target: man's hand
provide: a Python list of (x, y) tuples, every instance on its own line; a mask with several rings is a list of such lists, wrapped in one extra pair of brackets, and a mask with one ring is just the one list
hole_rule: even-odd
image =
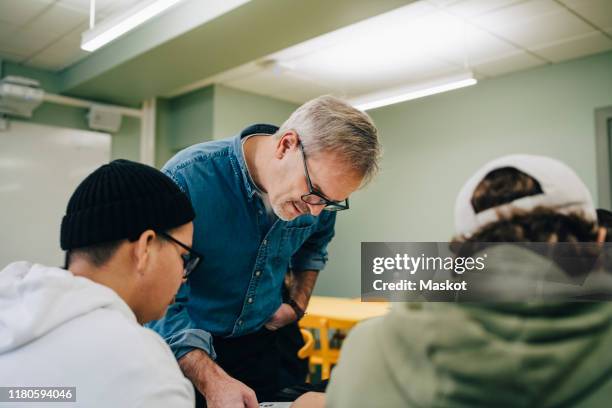
[(184, 356), (179, 360), (179, 365), (186, 377), (190, 379), (198, 390), (205, 397), (208, 408), (258, 408), (258, 402), (254, 391), (241, 382), (231, 377), (209, 357), (206, 353), (199, 349), (195, 349)]
[(258, 408), (258, 402), (254, 391), (243, 383), (231, 377), (224, 372), (214, 382), (210, 382), (203, 392), (207, 403), (207, 408)]
[(273, 331), (279, 329), (296, 320), (297, 316), (295, 312), (291, 306), (283, 302), (274, 314), (268, 321), (265, 325), (265, 328)]

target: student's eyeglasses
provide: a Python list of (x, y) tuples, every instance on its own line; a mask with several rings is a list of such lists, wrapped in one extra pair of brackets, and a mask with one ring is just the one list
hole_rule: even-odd
[(193, 272), (197, 267), (203, 258), (203, 256), (185, 244), (184, 244), (165, 232), (157, 231), (158, 234), (166, 239), (171, 241), (175, 243), (189, 252), (180, 256), (183, 260), (184, 264), (183, 278), (185, 278)]
[(303, 157), (304, 168), (308, 189), (309, 187), (309, 193), (301, 196), (302, 201), (311, 205), (324, 205), (324, 210), (329, 211), (340, 211), (349, 209), (349, 202), (348, 198), (343, 201), (345, 202), (340, 202), (328, 199), (319, 191), (314, 188), (311, 181), (307, 167), (306, 161), (306, 157), (302, 143), (299, 142), (300, 149)]

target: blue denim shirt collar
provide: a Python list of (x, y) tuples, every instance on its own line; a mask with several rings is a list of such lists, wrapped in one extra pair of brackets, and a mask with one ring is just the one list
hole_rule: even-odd
[(250, 178), (243, 153), (242, 144), (242, 139), (250, 135), (257, 134), (269, 134), (271, 135), (277, 132), (279, 128), (277, 126), (266, 124), (255, 124), (246, 128), (239, 134), (234, 137), (233, 143), (234, 153), (237, 159), (242, 175), (242, 179), (244, 183), (247, 194), (249, 200), (252, 200), (253, 195), (257, 192), (256, 186), (253, 185)]

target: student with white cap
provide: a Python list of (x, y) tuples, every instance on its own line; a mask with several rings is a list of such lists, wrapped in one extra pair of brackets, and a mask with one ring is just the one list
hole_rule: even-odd
[[(590, 193), (585, 185), (571, 168), (556, 159), (543, 156), (518, 154), (506, 156), (490, 161), (479, 169), (463, 186), (456, 200), (455, 207), (455, 231), (460, 236), (469, 237), (486, 225), (511, 216), (516, 213), (532, 211), (540, 206), (559, 214), (579, 214), (585, 221), (596, 222), (597, 216)], [(520, 173), (529, 176), (516, 183), (518, 191), (508, 190), (507, 182), (512, 182), (512, 178), (520, 179)], [(496, 179), (487, 178), (491, 173), (506, 170), (510, 175)], [(474, 205), (481, 195), (490, 207), (485, 209)], [(528, 195), (522, 196), (519, 190), (529, 184)]]
[[(612, 339), (612, 304), (608, 302), (516, 302), (512, 303), (424, 303), (421, 309), (398, 303), (388, 316), (364, 322), (351, 331), (343, 346), (341, 359), (333, 372), (326, 396), (326, 407), (342, 407), (502, 407), (608, 407), (612, 396), (612, 361), (609, 356)], [(455, 208), (457, 240), (484, 242), (529, 241), (590, 242), (601, 241), (594, 208), (588, 189), (571, 169), (560, 161), (543, 156), (511, 155), (489, 162), (474, 174), (459, 192)], [(488, 270), (509, 274), (525, 269), (534, 270), (559, 268), (549, 259), (524, 252), (503, 253), (508, 244), (489, 249)], [(321, 394), (309, 401), (307, 395), (297, 402), (309, 407), (322, 406)], [(491, 293), (492, 302), (497, 294)]]

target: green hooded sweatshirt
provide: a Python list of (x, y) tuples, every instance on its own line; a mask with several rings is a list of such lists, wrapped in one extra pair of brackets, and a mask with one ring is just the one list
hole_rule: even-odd
[[(532, 303), (467, 304), (429, 303), (423, 305), (400, 303), (385, 317), (366, 321), (356, 327), (345, 341), (339, 363), (333, 371), (327, 394), (327, 408), (394, 407), (612, 407), (612, 302)], [(523, 253), (509, 253), (507, 248), (499, 247), (488, 256), (509, 261), (495, 263), (498, 274), (519, 270), (557, 267), (547, 259), (517, 248), (512, 249)], [(608, 281), (612, 280), (612, 274), (600, 271)]]

